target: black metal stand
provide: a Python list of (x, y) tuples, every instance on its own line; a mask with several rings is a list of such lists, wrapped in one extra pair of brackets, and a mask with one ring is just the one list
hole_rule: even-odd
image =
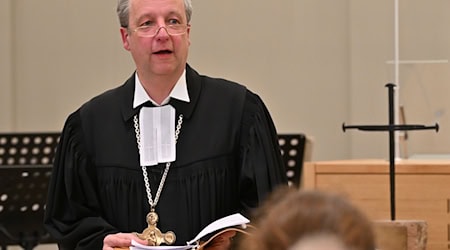
[(426, 130), (433, 129), (437, 131), (439, 130), (439, 126), (437, 123), (433, 126), (429, 126), (413, 124), (409, 125), (408, 124), (400, 125), (395, 124), (394, 91), (395, 84), (389, 83), (385, 85), (389, 91), (389, 125), (353, 125), (349, 126), (344, 123), (342, 127), (344, 132), (348, 129), (356, 129), (364, 131), (389, 131), (389, 157), (390, 167), (389, 171), (390, 181), (390, 193), (391, 215), (391, 220), (395, 220), (396, 216), (395, 213), (396, 209), (395, 204), (395, 143), (395, 131), (420, 130)]
[(30, 250), (41, 243), (55, 243), (45, 230), (43, 226), (43, 221), (45, 205), (47, 195), (48, 183), (51, 173), (52, 165), (31, 165), (27, 166), (21, 165), (19, 166), (0, 166), (0, 246), (5, 250), (8, 245), (19, 245), (26, 250)]
[(306, 141), (306, 136), (303, 134), (278, 134), (278, 139), (279, 143), (282, 153), (282, 158), (286, 168), (286, 175), (288, 180), (288, 184), (292, 187), (300, 188), (301, 174), (302, 173)]

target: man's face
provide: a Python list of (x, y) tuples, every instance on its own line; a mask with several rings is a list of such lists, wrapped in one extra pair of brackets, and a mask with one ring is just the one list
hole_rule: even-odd
[(153, 37), (141, 37), (134, 30), (138, 27), (151, 23), (160, 27), (164, 27), (167, 25), (176, 23), (187, 24), (187, 19), (183, 0), (130, 0), (129, 23), (128, 29), (121, 28), (122, 39), (124, 48), (131, 52), (136, 65), (138, 74), (143, 77), (179, 75), (184, 70), (188, 55), (190, 26), (188, 26), (186, 33), (179, 35), (169, 35), (165, 29), (161, 28), (157, 34)]

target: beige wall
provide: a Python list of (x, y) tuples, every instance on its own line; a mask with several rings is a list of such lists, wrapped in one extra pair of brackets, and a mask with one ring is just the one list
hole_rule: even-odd
[(89, 98), (109, 88), (119, 85), (126, 77), (132, 73), (133, 67), (127, 53), (122, 49), (118, 29), (113, 1), (106, 5), (102, 2), (45, 0), (41, 1), (20, 1), (13, 1), (13, 17), (14, 41), (15, 67), (14, 84), (16, 91), (14, 105), (17, 111), (15, 119), (15, 131), (57, 131), (61, 129), (66, 116)]
[[(346, 159), (346, 158), (387, 158), (387, 135), (384, 133), (341, 132), (341, 124), (387, 123), (387, 91), (384, 85), (393, 80), (393, 66), (385, 63), (393, 58), (393, 0), (284, 0), (282, 1), (230, 0), (229, 1), (194, 1), (194, 15), (192, 24), (190, 62), (200, 73), (224, 77), (244, 84), (261, 96), (271, 112), (279, 133), (303, 132), (314, 138), (313, 160)], [(120, 84), (134, 71), (130, 56), (121, 46), (114, 1), (0, 0), (0, 30), (6, 39), (0, 39), (0, 131), (60, 131), (67, 115), (91, 97)], [(449, 0), (401, 1), (401, 47), (405, 59), (449, 59), (449, 32), (447, 31)], [(432, 90), (441, 94), (439, 103), (428, 109), (445, 111), (441, 119), (443, 129), (436, 135), (434, 132), (410, 132), (409, 151), (450, 152), (450, 146), (440, 141), (446, 136), (446, 93), (434, 90), (440, 86), (448, 86), (448, 65), (428, 65), (431, 69), (419, 65), (401, 67), (402, 81), (416, 81), (415, 75), (433, 77), (438, 86)], [(406, 103), (420, 99), (423, 92), (416, 89), (404, 91), (411, 98)], [(413, 118), (416, 108), (406, 106), (407, 118)], [(433, 123), (432, 119), (416, 118), (420, 123)], [(431, 142), (419, 143), (432, 136)]]
[(12, 0), (0, 1), (0, 34), (2, 34), (2, 38), (0, 40), (0, 107), (0, 131), (4, 131), (7, 132), (12, 131), (14, 123), (14, 118), (13, 114), (15, 110), (13, 98), (14, 97), (13, 80), (13, 70), (12, 37), (12, 15), (11, 4)]
[(293, 0), (280, 2), (252, 0), (240, 1), (226, 1), (194, 1), (194, 11), (190, 62), (204, 72), (213, 75), (225, 77), (242, 83), (261, 95), (271, 112), (280, 133), (303, 132), (314, 137), (315, 141), (313, 155), (322, 159), (345, 158), (349, 155), (349, 137), (341, 132), (340, 125), (348, 116), (349, 91), (348, 5), (348, 1), (321, 1), (319, 5), (317, 0), (301, 1)]
[[(450, 2), (446, 0), (434, 0), (430, 1), (412, 0), (404, 1), (400, 0), (399, 23), (399, 52), (401, 60), (416, 60), (422, 63), (406, 64), (400, 64), (399, 71), (400, 80), (397, 90), (400, 94), (399, 103), (405, 106), (406, 122), (416, 124), (433, 125), (437, 120), (441, 128), (438, 134), (432, 131), (414, 131), (408, 133), (408, 139), (405, 145), (407, 154), (401, 154), (402, 157), (420, 154), (449, 154), (450, 150), (450, 103), (449, 99), (450, 77), (450, 63), (436, 64), (423, 63), (432, 60), (450, 60), (450, 33), (448, 27), (450, 20)], [(349, 90), (351, 92), (350, 121), (355, 124), (386, 124), (388, 120), (388, 92), (384, 85), (389, 82), (394, 82), (394, 66), (385, 62), (394, 59), (394, 1), (353, 0), (350, 6), (351, 20), (350, 24), (351, 36), (350, 43), (351, 53), (351, 86)], [(356, 131), (351, 133), (351, 158), (388, 158), (388, 137), (386, 133), (364, 133)]]

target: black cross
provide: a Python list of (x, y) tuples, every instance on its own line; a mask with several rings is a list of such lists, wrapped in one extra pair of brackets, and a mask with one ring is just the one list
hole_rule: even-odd
[(395, 155), (395, 140), (394, 131), (420, 130), (424, 130), (433, 129), (437, 131), (439, 130), (439, 126), (437, 123), (433, 126), (429, 126), (414, 124), (405, 124), (399, 125), (395, 124), (394, 116), (394, 90), (395, 84), (389, 83), (385, 85), (389, 91), (389, 125), (351, 125), (351, 126), (343, 124), (342, 127), (344, 133), (346, 129), (356, 129), (364, 131), (389, 131), (389, 155), (390, 167), (389, 171), (390, 181), (390, 198), (391, 220), (395, 220)]

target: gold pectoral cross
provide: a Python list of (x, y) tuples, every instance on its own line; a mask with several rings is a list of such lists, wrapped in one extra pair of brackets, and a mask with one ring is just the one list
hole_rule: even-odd
[(147, 214), (146, 218), (148, 223), (148, 227), (141, 233), (140, 234), (136, 234), (140, 239), (147, 240), (149, 246), (159, 246), (162, 244), (170, 245), (174, 243), (176, 239), (176, 238), (175, 234), (171, 231), (165, 232), (167, 233), (162, 233), (156, 226), (156, 225), (158, 221), (158, 216), (156, 212), (155, 213), (153, 209)]

